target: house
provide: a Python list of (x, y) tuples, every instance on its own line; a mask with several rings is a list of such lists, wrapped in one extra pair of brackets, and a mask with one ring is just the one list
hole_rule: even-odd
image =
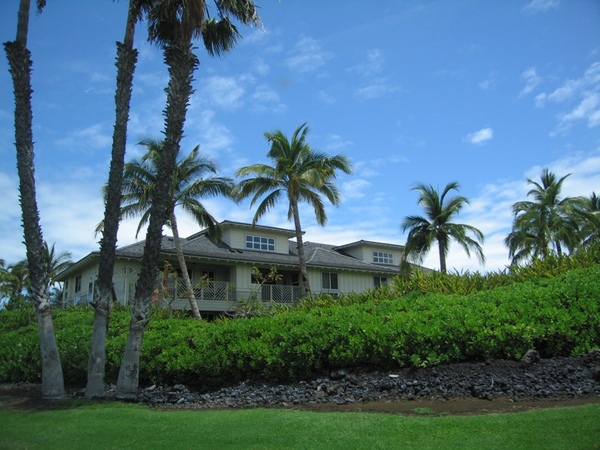
[[(216, 314), (234, 310), (240, 299), (247, 299), (253, 292), (263, 301), (274, 301), (280, 303), (292, 303), (300, 298), (298, 255), (294, 230), (228, 221), (220, 222), (223, 237), (217, 244), (209, 238), (205, 229), (182, 240), (182, 247), (200, 311), (205, 314)], [(304, 243), (308, 274), (312, 292), (335, 294), (366, 291), (388, 283), (397, 273), (404, 246), (363, 240), (339, 246), (308, 242)], [(64, 283), (64, 304), (76, 304), (90, 301), (98, 274), (99, 252), (92, 252), (58, 275), (56, 280)], [(179, 266), (173, 238), (164, 236), (161, 249), (163, 261), (158, 262), (161, 269), (157, 281), (156, 299), (172, 302), (171, 307), (184, 310), (189, 307), (182, 279), (174, 274)], [(125, 305), (132, 302), (144, 247), (144, 240), (116, 250), (115, 266), (113, 280), (115, 301)], [(262, 273), (268, 273), (271, 267), (276, 267), (279, 280), (256, 280), (254, 267)], [(175, 269), (164, 271), (170, 266)]]

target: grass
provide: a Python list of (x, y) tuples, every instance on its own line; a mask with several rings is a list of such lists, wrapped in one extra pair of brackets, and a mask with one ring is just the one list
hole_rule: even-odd
[(471, 416), (407, 416), (366, 413), (322, 413), (269, 409), (217, 411), (159, 411), (136, 405), (100, 403), (96, 404), (71, 402), (53, 410), (25, 412), (0, 410), (0, 449), (112, 449), (131, 448), (280, 449), (385, 449), (390, 448), (417, 449), (587, 449), (600, 448), (600, 403), (568, 408), (558, 408), (518, 413)]

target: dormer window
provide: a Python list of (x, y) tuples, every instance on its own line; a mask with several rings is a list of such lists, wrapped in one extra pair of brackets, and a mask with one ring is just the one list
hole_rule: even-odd
[(250, 235), (246, 235), (246, 249), (258, 250), (269, 251), (275, 251), (275, 239), (273, 238), (257, 236)]
[(373, 262), (375, 263), (388, 264), (394, 264), (393, 258), (393, 254), (392, 253), (382, 252), (373, 252)]

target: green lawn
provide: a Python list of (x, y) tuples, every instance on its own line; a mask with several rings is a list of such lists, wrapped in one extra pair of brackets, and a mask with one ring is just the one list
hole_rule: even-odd
[(410, 416), (364, 413), (322, 413), (269, 409), (218, 411), (168, 411), (152, 410), (142, 406), (114, 403), (92, 404), (79, 402), (69, 403), (57, 409), (34, 412), (10, 411), (0, 410), (0, 449), (159, 449), (163, 448), (244, 449), (412, 449), (589, 449), (600, 448), (600, 404), (517, 413), (470, 416)]

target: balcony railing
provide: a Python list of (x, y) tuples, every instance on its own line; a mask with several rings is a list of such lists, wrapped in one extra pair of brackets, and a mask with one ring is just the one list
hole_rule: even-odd
[[(262, 301), (267, 302), (272, 301), (278, 303), (292, 303), (301, 299), (301, 290), (299, 286), (279, 285), (254, 285), (254, 289), (237, 289), (233, 283), (222, 281), (202, 281), (200, 282), (192, 282), (194, 289), (194, 295), (197, 301), (218, 301), (235, 302), (240, 297), (249, 297), (253, 292), (257, 293)], [(188, 295), (183, 280), (178, 279), (168, 284), (168, 296), (171, 298), (187, 299)]]
[(267, 284), (261, 286), (261, 301), (272, 301), (278, 303), (293, 303), (301, 298), (301, 288), (297, 286), (281, 285), (265, 285)]
[[(225, 301), (235, 301), (237, 296), (235, 287), (233, 283), (221, 281), (202, 281), (200, 282), (192, 282), (195, 297), (197, 301), (207, 300), (212, 301), (216, 300)], [(188, 298), (187, 290), (183, 281), (178, 279), (174, 283), (170, 283), (168, 288), (169, 296), (173, 297), (174, 292), (176, 298)]]

